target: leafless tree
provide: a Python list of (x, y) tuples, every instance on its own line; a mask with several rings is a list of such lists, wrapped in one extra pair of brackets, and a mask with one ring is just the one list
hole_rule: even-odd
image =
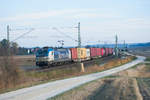
[(13, 52), (14, 47), (13, 48), (12, 50), (12, 46), (16, 46), (15, 47), (16, 50), (17, 47), (18, 46), (14, 43), (12, 44), (8, 42), (8, 41), (4, 39), (4, 41), (3, 39), (0, 43), (0, 86), (1, 84), (0, 88), (7, 88), (13, 86), (14, 86), (19, 82), (20, 76), (20, 72), (18, 67), (17, 66), (15, 61), (13, 57), (15, 51), (16, 53), (16, 51), (15, 49)]

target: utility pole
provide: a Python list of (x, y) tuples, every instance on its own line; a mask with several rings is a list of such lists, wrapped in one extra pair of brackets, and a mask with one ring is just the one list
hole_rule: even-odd
[(78, 30), (78, 61), (79, 63), (81, 61), (80, 56), (80, 51), (81, 53), (80, 49), (81, 47), (81, 43), (80, 30), (80, 21), (78, 24), (78, 28), (77, 26)]
[(78, 24), (78, 47), (81, 48), (81, 42), (80, 29), (80, 21)]
[(9, 25), (7, 25), (7, 40), (9, 44), (9, 34), (10, 28), (9, 30)]
[(81, 72), (85, 72), (84, 68), (84, 64), (81, 62), (81, 57), (80, 59), (81, 54), (80, 56), (81, 50), (81, 41), (80, 28), (80, 21), (78, 24), (78, 61), (80, 64), (81, 68)]
[(118, 57), (118, 36), (116, 34), (115, 39), (115, 56)]
[(124, 39), (124, 52), (126, 49), (126, 44)]
[(8, 49), (7, 47), (8, 57), (10, 54), (10, 47), (9, 38), (9, 34), (10, 28), (9, 30), (9, 25), (7, 25), (7, 43)]

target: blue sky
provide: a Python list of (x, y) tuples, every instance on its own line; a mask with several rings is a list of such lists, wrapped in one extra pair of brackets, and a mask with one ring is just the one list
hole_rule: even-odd
[[(129, 43), (142, 42), (146, 42), (150, 41), (149, 36), (150, 38), (150, 12), (149, 14), (150, 6), (150, 0), (0, 0), (0, 13), (1, 11), (0, 18), (0, 40), (6, 37), (6, 26), (9, 25), (11, 29), (10, 34), (10, 40), (12, 41), (24, 33), (30, 31), (30, 29), (35, 29), (16, 41), (20, 46), (30, 47), (39, 46), (58, 46), (58, 40), (65, 40), (65, 46), (74, 46), (78, 44), (73, 40), (77, 40), (77, 29), (72, 27), (76, 27), (78, 22), (81, 22), (81, 29), (82, 45), (95, 44), (99, 42), (103, 43), (107, 41), (107, 43), (113, 43), (115, 34), (119, 35), (119, 40), (120, 44), (124, 40)], [(65, 35), (72, 37), (73, 38), (66, 37)]]

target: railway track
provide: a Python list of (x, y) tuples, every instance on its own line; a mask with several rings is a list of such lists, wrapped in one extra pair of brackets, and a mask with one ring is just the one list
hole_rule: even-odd
[[(69, 63), (62, 65), (53, 66), (49, 67), (47, 66), (43, 66), (42, 68), (35, 66), (33, 67), (35, 68), (24, 70), (27, 71), (31, 71), (42, 72), (51, 70), (60, 69), (66, 68), (69, 67), (75, 67), (79, 65), (79, 63), (71, 62), (73, 63)], [(103, 64), (109, 61), (110, 60), (111, 60), (115, 57), (113, 56), (107, 56), (109, 57), (105, 57), (91, 60), (87, 61), (85, 61), (83, 62), (85, 67), (91, 66), (92, 65), (97, 63), (95, 62), (100, 62), (100, 64)], [(33, 66), (28, 66), (31, 67)]]

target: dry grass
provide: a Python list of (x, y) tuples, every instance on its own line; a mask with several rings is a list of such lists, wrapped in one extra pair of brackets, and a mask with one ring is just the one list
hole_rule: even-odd
[(100, 66), (96, 65), (93, 65), (95, 66), (85, 68), (86, 72), (84, 73), (98, 72), (110, 69), (115, 67), (120, 66), (127, 63), (128, 62), (133, 61), (131, 60), (136, 59), (132, 56), (129, 57), (125, 59), (115, 59), (110, 61), (105, 64)]
[(28, 55), (24, 56), (14, 56), (14, 60), (17, 62), (17, 66), (35, 66), (35, 56), (31, 55)]
[(69, 77), (82, 75), (91, 73), (96, 72), (98, 72), (110, 69), (114, 67), (116, 67), (126, 63), (132, 60), (133, 58), (134, 57), (130, 57), (126, 59), (118, 59), (112, 60), (102, 66), (94, 65), (95, 66), (85, 67), (85, 72), (81, 72), (81, 67), (79, 65), (75, 67), (70, 67), (58, 69), (52, 70), (50, 70), (46, 72), (27, 72), (26, 75), (27, 76), (34, 79), (48, 80), (52, 80), (65, 78)]
[(74, 89), (70, 91), (64, 93), (58, 96), (52, 98), (49, 100), (84, 100), (87, 96), (92, 94), (95, 90), (96, 89), (100, 87), (100, 86), (104, 84), (104, 81), (100, 80), (96, 80), (98, 81), (95, 81), (91, 82), (85, 84), (87, 85), (81, 85), (81, 86)]
[(100, 79), (86, 84), (71, 90), (55, 97), (48, 99), (51, 100), (141, 100), (136, 97), (139, 95), (138, 92), (134, 92), (136, 91), (134, 84), (136, 83), (131, 79), (127, 78), (117, 78), (119, 79), (113, 78), (109, 78), (105, 79)]
[[(19, 73), (21, 73), (21, 77), (19, 79), (18, 77), (19, 81), (16, 85), (15, 83), (15, 85), (4, 88), (0, 88), (0, 92), (3, 92), (13, 90), (17, 88), (20, 88), (42, 83), (55, 80), (62, 79), (66, 78), (71, 77), (82, 75), (91, 73), (98, 72), (113, 68), (114, 67), (116, 67), (126, 63), (132, 60), (133, 58), (134, 57), (129, 57), (126, 59), (114, 59), (105, 64), (101, 66), (96, 65), (92, 66), (85, 67), (85, 72), (81, 72), (81, 70), (80, 66), (72, 67), (63, 68), (51, 70), (44, 72), (34, 72), (36, 71), (25, 72), (23, 71)], [(16, 57), (15, 59), (17, 59)]]
[(141, 64), (137, 65), (137, 66), (127, 70), (119, 72), (120, 73), (113, 74), (116, 76), (128, 77), (137, 78), (149, 78), (150, 76), (150, 72), (149, 74), (150, 70), (150, 66), (148, 65), (142, 64)]
[(21, 78), (21, 70), (17, 67), (16, 63), (13, 58), (13, 56), (3, 56), (0, 61), (0, 72), (1, 70), (0, 75), (0, 90), (4, 90), (8, 88), (13, 88), (17, 85), (20, 84)]

